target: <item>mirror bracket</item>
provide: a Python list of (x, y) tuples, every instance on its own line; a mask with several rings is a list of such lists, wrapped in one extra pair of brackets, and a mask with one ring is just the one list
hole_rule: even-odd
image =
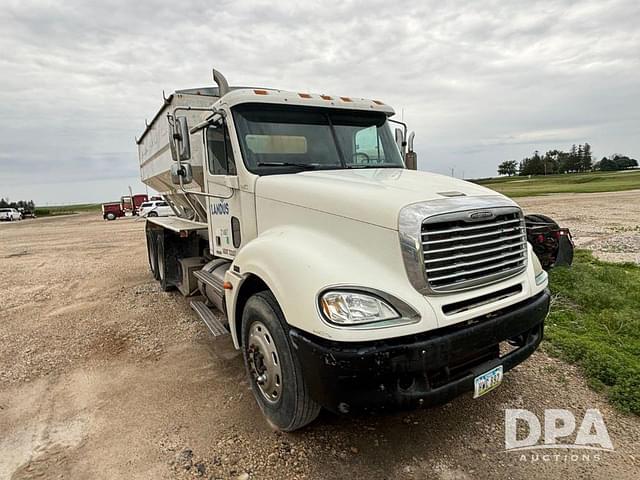
[(171, 180), (173, 184), (178, 185), (188, 184), (192, 182), (193, 178), (192, 167), (190, 163), (176, 163), (171, 166)]

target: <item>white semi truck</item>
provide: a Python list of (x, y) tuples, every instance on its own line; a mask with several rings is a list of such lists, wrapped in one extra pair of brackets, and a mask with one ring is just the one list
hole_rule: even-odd
[(547, 276), (526, 240), (523, 211), (513, 201), (486, 188), (452, 178), (415, 170), (416, 158), (405, 126), (392, 130), (394, 110), (379, 100), (230, 86), (219, 72), (212, 71), (217, 87), (177, 91), (169, 96), (137, 141), (142, 181), (162, 194), (177, 216), (147, 218), (146, 233), (150, 269), (164, 289), (176, 288), (191, 299), (191, 306), (215, 336), (226, 336), (241, 350), (253, 393), (267, 420), (278, 429), (292, 432), (314, 420), (322, 407), (338, 413), (435, 405), (468, 391), (477, 397), (500, 385), (504, 373), (530, 356), (540, 343), (549, 306)]

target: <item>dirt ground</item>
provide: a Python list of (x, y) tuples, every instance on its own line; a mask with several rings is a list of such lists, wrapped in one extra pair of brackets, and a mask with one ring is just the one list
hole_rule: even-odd
[(590, 249), (600, 258), (607, 261), (640, 263), (640, 189), (631, 191), (579, 194), (558, 194), (546, 196), (515, 198), (527, 213), (544, 213), (559, 222), (562, 226), (570, 228), (578, 247)]
[[(224, 338), (214, 341), (178, 292), (161, 293), (148, 271), (142, 222), (127, 218), (105, 223), (96, 213), (0, 224), (0, 479), (55, 478), (69, 479), (302, 478), (468, 479), (477, 478), (640, 478), (640, 419), (615, 412), (602, 396), (589, 389), (579, 370), (539, 352), (507, 375), (501, 388), (475, 401), (467, 395), (439, 408), (379, 416), (343, 417), (323, 412), (314, 424), (294, 434), (273, 433), (262, 418), (245, 379), (241, 358)], [(561, 202), (549, 197), (519, 199), (528, 211), (549, 214), (573, 230), (578, 245), (594, 248), (605, 258), (639, 261), (639, 192), (562, 196)], [(556, 451), (546, 460), (504, 451), (504, 408), (527, 408), (541, 417), (545, 408), (572, 409), (579, 421), (587, 408), (601, 410), (616, 451), (604, 453)], [(617, 251), (621, 241), (626, 252)]]

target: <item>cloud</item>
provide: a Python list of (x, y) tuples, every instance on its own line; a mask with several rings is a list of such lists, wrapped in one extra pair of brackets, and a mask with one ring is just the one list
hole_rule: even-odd
[[(640, 157), (640, 29), (640, 4), (634, 0), (514, 2), (414, 2), (408, 6), (386, 1), (294, 2), (185, 0), (179, 4), (149, 0), (88, 2), (79, 0), (49, 1), (5, 1), (0, 8), (0, 105), (0, 194), (18, 198), (29, 192), (40, 202), (99, 201), (119, 197), (137, 174), (137, 156), (134, 140), (160, 106), (162, 91), (211, 84), (210, 69), (214, 65), (235, 85), (254, 85), (377, 98), (391, 104), (417, 134), (416, 143), (421, 168), (442, 172), (465, 171), (465, 177), (493, 175), (499, 162), (528, 155), (535, 149), (568, 148), (570, 144), (590, 141), (597, 156), (619, 151)], [(34, 189), (29, 184), (49, 186)]]

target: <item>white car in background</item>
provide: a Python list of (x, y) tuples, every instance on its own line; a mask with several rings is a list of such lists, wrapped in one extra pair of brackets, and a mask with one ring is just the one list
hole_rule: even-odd
[(13, 208), (0, 208), (0, 220), (7, 221), (22, 220), (22, 215), (17, 209)]
[(166, 201), (160, 200), (155, 200), (142, 203), (139, 208), (139, 216), (142, 217), (174, 216), (175, 214), (171, 207)]

